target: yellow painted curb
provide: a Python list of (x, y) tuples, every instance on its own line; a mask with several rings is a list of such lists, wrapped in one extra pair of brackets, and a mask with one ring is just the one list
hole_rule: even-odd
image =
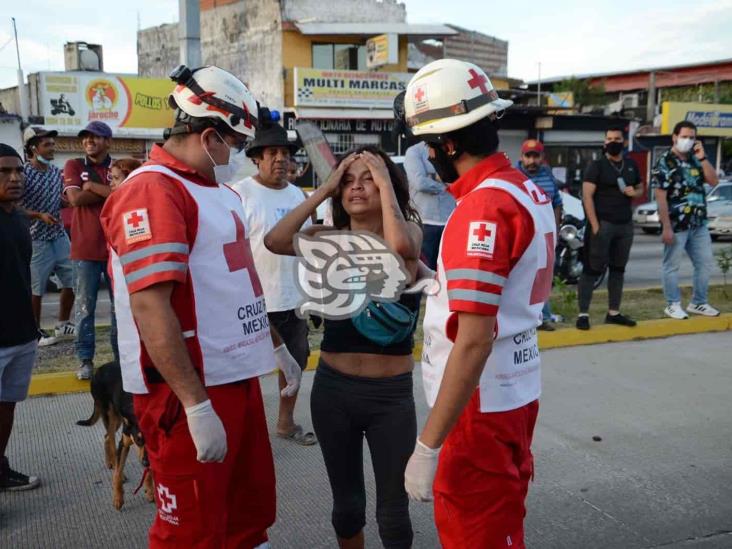
[(81, 381), (77, 379), (75, 371), (67, 371), (63, 372), (58, 372), (32, 375), (29, 391), (29, 396), (36, 396), (89, 391), (89, 381)]
[[(732, 330), (732, 314), (727, 313), (714, 318), (696, 317), (685, 320), (666, 319), (642, 321), (634, 328), (609, 325), (599, 325), (588, 331), (582, 331), (571, 328), (561, 329), (554, 332), (539, 332), (539, 345), (542, 350), (557, 348), (668, 337), (678, 335), (725, 331)], [(32, 378), (28, 396), (85, 392), (89, 390), (89, 382), (76, 380), (75, 372), (56, 372), (58, 373), (36, 374)], [(310, 353), (306, 370), (315, 370), (320, 357), (319, 350)], [(416, 360), (421, 360), (422, 342), (416, 342), (413, 354)]]

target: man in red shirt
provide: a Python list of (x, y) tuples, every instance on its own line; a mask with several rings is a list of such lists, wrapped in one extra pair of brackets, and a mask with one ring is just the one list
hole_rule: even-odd
[[(109, 184), (109, 169), (111, 162), (109, 151), (111, 146), (112, 130), (108, 125), (100, 121), (92, 121), (79, 133), (85, 152), (85, 157), (68, 160), (64, 167), (64, 192), (73, 209), (71, 229), (71, 258), (74, 262), (76, 281), (75, 296), (76, 352), (81, 363), (77, 371), (77, 377), (83, 380), (91, 378), (95, 351), (95, 312), (101, 276), (106, 279), (112, 302), (111, 285), (106, 266), (108, 255), (106, 245), (99, 218), (104, 203), (111, 191)], [(117, 342), (116, 321), (112, 305), (110, 338), (115, 359), (119, 361)]]
[[(234, 75), (211, 65), (192, 71), (182, 66), (171, 75), (178, 84), (168, 100), (175, 111), (175, 126), (166, 132), (166, 144), (152, 148), (150, 161), (134, 172), (113, 193), (102, 211), (101, 220), (109, 245), (119, 327), (122, 376), (125, 390), (133, 394), (135, 413), (144, 436), (156, 489), (157, 514), (149, 535), (150, 548), (268, 548), (267, 529), (275, 520), (275, 476), (258, 377), (276, 366), (284, 370), (288, 392), (297, 391), (301, 369), (269, 326), (261, 283), (255, 269), (245, 225), (241, 198), (225, 184), (231, 181), (233, 163), (255, 131), (260, 115), (258, 105), (248, 89)], [(279, 348), (274, 353), (271, 337)]]
[(414, 500), (434, 502), (435, 520), (442, 545), (445, 549), (524, 547), (523, 526), (524, 502), (534, 465), (530, 448), (540, 395), (540, 364), (536, 330), (551, 287), (556, 226), (550, 200), (540, 188), (511, 165), (506, 155), (498, 151), (497, 115), (513, 103), (499, 98), (484, 71), (470, 63), (444, 58), (424, 66), (411, 80), (405, 93), (405, 118), (414, 135), (428, 143), (430, 160), (458, 203), (444, 229), (438, 262), (439, 291), (427, 298), (422, 365), (424, 385), (431, 411), (405, 471), (405, 489)]

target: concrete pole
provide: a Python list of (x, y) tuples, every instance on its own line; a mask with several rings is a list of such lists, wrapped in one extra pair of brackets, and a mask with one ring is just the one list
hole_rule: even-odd
[(20, 115), (23, 121), (27, 121), (29, 116), (29, 103), (24, 81), (24, 76), (20, 60), (16, 23), (15, 18), (12, 18), (14, 33), (18, 68), (17, 70), (18, 88)]
[(652, 124), (655, 117), (656, 107), (656, 74), (653, 70), (649, 74), (649, 83), (647, 95), (647, 109), (646, 116), (647, 122)]
[(538, 69), (537, 90), (537, 106), (541, 108), (541, 62), (538, 62)]
[(202, 60), (200, 40), (200, 9), (199, 0), (179, 0), (179, 32), (180, 54), (180, 63), (192, 69), (202, 66)]

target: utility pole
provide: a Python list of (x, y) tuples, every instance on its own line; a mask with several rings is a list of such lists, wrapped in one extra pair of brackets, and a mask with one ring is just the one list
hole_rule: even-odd
[(649, 123), (653, 124), (655, 116), (656, 108), (656, 74), (654, 70), (649, 73), (649, 83), (647, 97), (647, 107), (646, 118)]
[(180, 53), (180, 63), (192, 69), (202, 66), (202, 60), (200, 40), (200, 7), (199, 0), (179, 0), (179, 31)]
[(15, 18), (12, 18), (16, 50), (18, 70), (17, 71), (20, 115), (23, 121), (27, 121), (29, 114), (28, 95), (27, 97), (24, 81), (24, 76), (21, 64), (20, 58), (16, 23)]
[(537, 91), (537, 106), (541, 108), (541, 62), (538, 62), (538, 70)]

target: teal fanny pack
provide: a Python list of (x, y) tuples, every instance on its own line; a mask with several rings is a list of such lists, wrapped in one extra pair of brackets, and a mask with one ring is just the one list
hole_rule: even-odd
[(418, 315), (402, 304), (397, 302), (379, 302), (371, 301), (361, 313), (351, 319), (353, 324), (359, 333), (374, 343), (382, 347), (392, 345), (403, 341), (410, 336), (414, 329)]

